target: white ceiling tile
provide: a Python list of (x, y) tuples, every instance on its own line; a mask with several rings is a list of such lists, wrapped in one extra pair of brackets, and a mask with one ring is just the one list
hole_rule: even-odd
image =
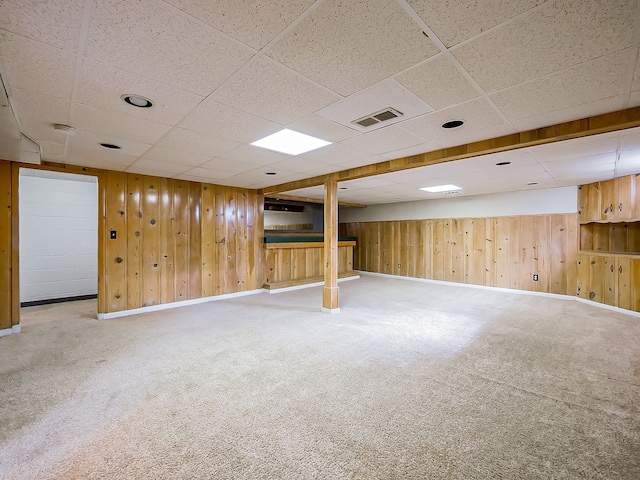
[(290, 156), (250, 145), (244, 145), (218, 157), (226, 160), (237, 161), (248, 163), (258, 166), (270, 165), (270, 164), (290, 158)]
[(226, 139), (244, 143), (250, 143), (270, 134), (282, 129), (281, 125), (210, 100), (206, 100), (197, 107), (180, 123), (180, 127)]
[(545, 168), (556, 178), (570, 177), (578, 171), (582, 174), (600, 173), (605, 174), (609, 173), (613, 174), (616, 161), (616, 152), (603, 154), (584, 156), (579, 158), (567, 159), (545, 162), (544, 163)]
[(475, 98), (480, 95), (471, 84), (457, 69), (446, 56), (440, 55), (396, 76), (396, 80), (427, 103), (437, 110), (449, 107)]
[(44, 154), (42, 156), (42, 160), (44, 161), (58, 163), (64, 163), (64, 156), (60, 155)]
[(518, 120), (511, 121), (518, 131), (525, 131), (566, 122), (574, 120), (602, 114), (626, 108), (627, 100), (627, 95), (625, 94), (613, 97), (602, 99), (587, 103), (542, 114), (536, 115)]
[(424, 144), (425, 139), (405, 129), (398, 125), (393, 125), (342, 142), (345, 145), (375, 154), (381, 154), (395, 150), (400, 150)]
[[(621, 152), (619, 162), (616, 171), (617, 175), (621, 176), (640, 173), (640, 147), (635, 149), (625, 150)], [(638, 190), (637, 186), (635, 190)]]
[(357, 2), (346, 2), (339, 0), (328, 0), (302, 21), (276, 44), (269, 55), (289, 67), (342, 95), (350, 95), (437, 53), (438, 49), (424, 34), (396, 1), (372, 0)]
[(636, 59), (634, 75), (633, 79), (632, 84), (631, 90), (634, 91), (640, 90), (640, 49), (638, 49), (638, 54)]
[[(180, 88), (176, 88), (115, 67), (84, 58), (82, 68), (78, 97), (78, 102), (136, 117), (142, 118), (170, 125), (175, 125), (203, 100), (203, 97), (186, 91)], [(154, 105), (150, 108), (136, 108), (124, 102), (121, 97), (127, 94), (140, 95), (151, 100)]]
[(628, 108), (637, 107), (635, 106), (640, 106), (640, 90), (636, 90), (631, 92), (629, 97), (628, 104)]
[(554, 111), (568, 109), (582, 104), (623, 94), (628, 87), (625, 80), (626, 73), (629, 61), (629, 51), (635, 52), (635, 48), (616, 52), (553, 74), (494, 93), (490, 97), (508, 118), (513, 121), (529, 117), (547, 114)]
[[(403, 127), (428, 140), (437, 144), (441, 147), (459, 145), (507, 134), (515, 131), (512, 127), (504, 123), (502, 119), (485, 98), (480, 98), (417, 118), (402, 123)], [(462, 126), (452, 129), (445, 129), (440, 126), (444, 123), (452, 120), (461, 120), (465, 122)]]
[[(17, 117), (22, 120), (29, 120), (41, 122), (45, 122), (51, 124), (56, 123), (69, 124), (69, 116), (70, 102), (56, 97), (47, 96), (14, 87), (11, 88), (12, 106)], [(26, 131), (27, 135), (30, 132)]]
[(194, 153), (211, 156), (215, 156), (223, 154), (241, 145), (240, 143), (193, 131), (181, 128), (173, 128), (162, 140), (158, 142), (158, 145)]
[(204, 155), (199, 153), (187, 152), (184, 151), (157, 145), (155, 145), (144, 154), (144, 158), (169, 163), (192, 166), (198, 166), (212, 159), (212, 155)]
[(452, 2), (444, 2), (440, 0), (408, 0), (408, 2), (442, 42), (448, 47), (454, 46), (464, 40), (474, 36), (493, 27), (542, 3), (547, 0), (495, 0)]
[(76, 55), (27, 38), (0, 31), (0, 62), (2, 63), (5, 83), (11, 86), (15, 86), (45, 95), (57, 97), (67, 100), (71, 100)]
[[(385, 80), (335, 103), (319, 111), (319, 115), (335, 122), (363, 133), (367, 133), (433, 111), (433, 108), (403, 86), (391, 80)], [(366, 127), (354, 123), (354, 121), (379, 112), (390, 107), (403, 114), (395, 118)]]
[(244, 68), (213, 93), (211, 99), (254, 115), (285, 125), (310, 114), (341, 99), (340, 96), (285, 67), (267, 57), (261, 57)]
[(127, 172), (149, 175), (174, 176), (185, 172), (192, 168), (189, 166), (184, 164), (168, 163), (150, 159), (148, 158), (141, 158), (136, 161), (127, 168)]
[(83, 12), (84, 0), (3, 0), (0, 4), (0, 28), (71, 52), (77, 52), (78, 39)]
[(48, 156), (57, 156), (62, 157), (64, 154), (64, 144), (57, 143), (43, 142), (38, 142), (41, 147), (43, 151), (43, 155)]
[(378, 155), (382, 161), (387, 160), (391, 160), (420, 154), (436, 150), (437, 146), (431, 142), (423, 141), (423, 143), (418, 144), (414, 146), (403, 149), (393, 150), (393, 151)]
[(329, 173), (337, 170), (337, 167), (325, 164), (305, 158), (301, 158), (300, 156), (295, 156), (273, 163), (268, 166), (275, 171), (279, 171), (279, 169), (283, 169), (287, 171), (299, 173), (307, 173), (314, 177), (315, 174), (311, 175), (311, 172), (315, 172), (325, 170)]
[(172, 128), (171, 126), (140, 118), (131, 117), (122, 113), (110, 111), (95, 107), (86, 105), (78, 105), (70, 123), (77, 129), (135, 141), (150, 144), (155, 143)]
[(22, 120), (21, 123), (22, 131), (35, 141), (39, 142), (46, 142), (60, 144), (64, 145), (68, 136), (53, 129), (52, 125), (49, 123), (32, 120)]
[(454, 55), (481, 86), (490, 93), (632, 46), (636, 0), (583, 0), (578, 2), (571, 0), (552, 0), (530, 14), (463, 45), (453, 51)]
[(141, 0), (134, 2), (123, 0), (104, 0), (95, 3), (87, 44), (86, 55), (91, 58), (200, 95), (206, 96), (221, 84), (245, 63), (256, 52), (160, 0)]
[(327, 164), (336, 165), (347, 165), (354, 161), (360, 160), (364, 158), (368, 158), (372, 155), (368, 152), (338, 143), (335, 143), (301, 155), (299, 157)]
[(217, 157), (199, 166), (202, 168), (219, 171), (232, 174), (237, 174), (247, 172), (256, 168), (256, 165), (251, 163), (221, 158)]
[(256, 49), (260, 49), (279, 34), (284, 28), (313, 4), (315, 0), (273, 0), (263, 3), (252, 0), (218, 0), (214, 2), (207, 0), (164, 0), (167, 2), (219, 30)]
[(636, 128), (627, 130), (622, 133), (622, 150), (627, 150), (636, 149), (640, 148), (640, 128)]
[(129, 155), (120, 151), (104, 149), (96, 143), (85, 140), (74, 143), (70, 142), (65, 159), (65, 163), (96, 168), (102, 168), (111, 170), (122, 171), (138, 159), (139, 155)]
[(200, 167), (196, 167), (185, 172), (186, 175), (196, 176), (201, 178), (205, 178), (211, 180), (226, 178), (234, 175), (232, 172), (224, 171), (216, 169), (207, 169)]
[(356, 136), (360, 134), (357, 130), (344, 126), (315, 114), (312, 114), (287, 125), (287, 128), (332, 142), (339, 142)]
[[(99, 158), (109, 158), (121, 156), (128, 156), (137, 158), (145, 153), (151, 146), (150, 144), (124, 139), (116, 136), (77, 130), (75, 134), (67, 138), (69, 150), (76, 152), (81, 150)], [(122, 147), (121, 149), (110, 149), (102, 147), (100, 143), (108, 143), (118, 145)]]
[(557, 142), (528, 148), (540, 161), (545, 162), (586, 157), (592, 155), (615, 154), (619, 139), (620, 132), (611, 132), (611, 133)]

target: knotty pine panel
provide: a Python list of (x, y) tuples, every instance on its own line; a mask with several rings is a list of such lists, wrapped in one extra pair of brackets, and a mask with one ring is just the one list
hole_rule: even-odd
[(11, 328), (12, 324), (12, 290), (10, 286), (12, 283), (11, 273), (12, 269), (12, 168), (11, 162), (5, 161), (0, 161), (0, 285), (3, 285), (0, 289), (0, 330)]
[(201, 221), (201, 206), (202, 184), (195, 182), (189, 182), (189, 222), (188, 245), (188, 263), (189, 267), (188, 282), (188, 299), (194, 299), (202, 297), (202, 255), (201, 232), (202, 228)]
[(127, 187), (127, 174), (122, 172), (108, 172), (106, 176), (105, 195), (107, 208), (105, 216), (107, 237), (111, 231), (115, 231), (116, 239), (106, 239), (105, 252), (105, 270), (106, 298), (105, 307), (107, 313), (121, 311), (127, 309), (127, 287), (126, 283), (127, 277), (126, 259), (127, 245), (127, 231), (126, 227), (127, 217), (126, 213)]
[(174, 223), (174, 277), (175, 301), (183, 301), (189, 299), (189, 221), (190, 215), (189, 202), (190, 182), (181, 180), (174, 181), (173, 203), (174, 209), (173, 213)]
[[(142, 176), (133, 174), (127, 176), (127, 200), (126, 204), (127, 226), (126, 232), (127, 244), (126, 260), (127, 280), (127, 291), (126, 295), (127, 303), (127, 309), (141, 308), (141, 291), (142, 287), (141, 277), (142, 247), (142, 214), (141, 207), (142, 185)], [(111, 208), (108, 204), (107, 209)]]
[(141, 306), (150, 306), (159, 304), (161, 300), (160, 289), (160, 267), (161, 245), (160, 213), (158, 189), (158, 177), (143, 176), (142, 181), (142, 194), (141, 198), (142, 226), (141, 238), (143, 243), (141, 269), (142, 274), (141, 281)]
[[(577, 214), (560, 215), (539, 215), (512, 217), (473, 218), (351, 223), (342, 225), (341, 232), (358, 237), (354, 257), (358, 270), (481, 285), (574, 295), (576, 291), (577, 273)], [(372, 259), (381, 259), (377, 269)], [(533, 281), (533, 274), (539, 274), (539, 281)], [(402, 264), (400, 269), (396, 268), (398, 263)], [(395, 263), (395, 268), (389, 268)]]
[(161, 241), (161, 254), (160, 258), (161, 286), (161, 303), (170, 303), (175, 301), (175, 274), (174, 269), (175, 247), (174, 222), (173, 214), (174, 210), (173, 203), (174, 181), (169, 179), (162, 178), (158, 180), (159, 190), (160, 219)]
[[(216, 259), (215, 254), (216, 250), (215, 245), (215, 228), (203, 228), (201, 241), (202, 243), (202, 293), (204, 297), (215, 295), (215, 279)], [(210, 226), (215, 224), (215, 188), (207, 185), (202, 185), (202, 224)]]

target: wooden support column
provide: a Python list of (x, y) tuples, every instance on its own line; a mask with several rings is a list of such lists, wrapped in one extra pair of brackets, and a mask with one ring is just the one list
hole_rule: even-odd
[(338, 263), (338, 200), (337, 181), (332, 179), (325, 182), (324, 221), (324, 275), (323, 304), (322, 311), (326, 313), (335, 313), (339, 312)]

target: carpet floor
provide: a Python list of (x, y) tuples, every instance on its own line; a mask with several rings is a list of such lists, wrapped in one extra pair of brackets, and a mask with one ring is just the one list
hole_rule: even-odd
[(568, 300), (368, 276), (341, 284), (341, 314), (320, 314), (320, 287), (272, 295), (264, 294), (103, 321), (95, 320), (95, 300), (24, 309), (21, 334), (0, 338), (0, 478), (5, 479), (314, 479), (636, 479), (640, 478), (640, 319)]

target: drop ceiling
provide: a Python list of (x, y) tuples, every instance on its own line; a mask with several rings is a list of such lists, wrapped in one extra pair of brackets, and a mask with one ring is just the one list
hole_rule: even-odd
[[(452, 3), (435, 0), (274, 0), (266, 3), (246, 0), (3, 0), (0, 4), (0, 73), (20, 130), (39, 144), (44, 161), (55, 162), (251, 188), (263, 187), (628, 108), (640, 105), (640, 0), (521, 0), (490, 0)], [(417, 188), (450, 182), (462, 186), (462, 195), (575, 185), (640, 172), (640, 132), (630, 130), (341, 183), (340, 199), (369, 204), (432, 198)], [(330, 141), (334, 144), (299, 156), (290, 156), (260, 149), (249, 144), (286, 127)], [(404, 113), (399, 119), (367, 129), (350, 121), (390, 107)], [(125, 93), (151, 98), (154, 105), (148, 109), (134, 108), (121, 100)], [(70, 137), (52, 129), (55, 122), (72, 126), (77, 132)], [(465, 122), (461, 128), (444, 130), (441, 123), (458, 118)], [(319, 196), (318, 187), (294, 192), (306, 196)], [(105, 150), (99, 143), (121, 144), (121, 150)], [(509, 160), (509, 166), (494, 165)]]

